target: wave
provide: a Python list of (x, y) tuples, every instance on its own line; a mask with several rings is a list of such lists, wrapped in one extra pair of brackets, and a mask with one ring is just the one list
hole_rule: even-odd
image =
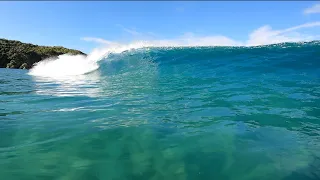
[(300, 42), (292, 42), (273, 44), (254, 46), (235, 46), (213, 45), (211, 46), (198, 44), (194, 45), (170, 42), (166, 41), (138, 41), (133, 43), (125, 45), (121, 44), (113, 43), (104, 48), (98, 48), (92, 51), (88, 56), (78, 55), (69, 55), (67, 54), (61, 55), (56, 58), (50, 58), (39, 62), (30, 70), (28, 74), (33, 76), (37, 76), (53, 78), (63, 78), (86, 74), (96, 70), (100, 67), (98, 62), (104, 59), (108, 59), (109, 54), (119, 54), (123, 52), (140, 49), (148, 50), (150, 48), (163, 48), (167, 49), (176, 48), (212, 48), (219, 47), (225, 49), (247, 49), (266, 48), (275, 47), (279, 48), (298, 47), (312, 45), (319, 45), (320, 41)]

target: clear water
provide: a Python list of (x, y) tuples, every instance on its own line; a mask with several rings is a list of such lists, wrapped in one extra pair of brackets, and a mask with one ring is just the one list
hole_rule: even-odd
[(106, 59), (99, 62), (99, 70), (84, 75), (55, 79), (27, 75), (28, 71), (0, 69), (0, 179), (7, 180), (110, 180), (130, 179), (145, 180), (178, 180), (213, 179), (236, 180), (270, 179), (301, 180), (320, 178), (320, 44), (316, 42), (300, 44), (284, 44), (250, 48), (223, 47), (161, 48), (139, 49), (111, 55)]

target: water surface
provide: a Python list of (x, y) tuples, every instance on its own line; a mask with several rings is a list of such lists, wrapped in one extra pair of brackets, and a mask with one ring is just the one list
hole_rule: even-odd
[(0, 69), (0, 179), (13, 180), (56, 179), (60, 180), (151, 179), (181, 180), (210, 179), (238, 180), (269, 179), (301, 180), (320, 179), (320, 48), (318, 41), (309, 43), (291, 43), (248, 48), (236, 47), (148, 48), (113, 54), (99, 62), (99, 70), (83, 75), (60, 78), (51, 78), (30, 76), (26, 70)]

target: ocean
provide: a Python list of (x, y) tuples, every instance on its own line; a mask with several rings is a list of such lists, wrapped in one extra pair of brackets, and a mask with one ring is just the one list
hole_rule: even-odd
[(65, 55), (56, 60), (44, 61), (31, 70), (0, 69), (0, 180), (7, 180), (194, 180), (198, 179), (207, 180), (313, 180), (320, 179), (320, 41), (302, 43), (288, 43), (251, 47), (146, 47), (109, 52), (102, 58), (96, 59), (94, 55), (72, 57)]

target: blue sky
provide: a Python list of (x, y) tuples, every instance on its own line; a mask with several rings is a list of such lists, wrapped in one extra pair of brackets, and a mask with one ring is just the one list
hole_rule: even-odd
[(109, 41), (125, 43), (140, 40), (146, 40), (155, 43), (159, 41), (164, 43), (179, 44), (185, 43), (194, 44), (221, 44), (225, 45), (270, 43), (283, 41), (320, 39), (320, 4), (316, 2), (240, 2), (134, 2), (61, 2), (0, 2), (0, 38), (14, 39), (41, 45), (59, 45), (84, 51), (89, 52), (95, 47), (110, 43)]

